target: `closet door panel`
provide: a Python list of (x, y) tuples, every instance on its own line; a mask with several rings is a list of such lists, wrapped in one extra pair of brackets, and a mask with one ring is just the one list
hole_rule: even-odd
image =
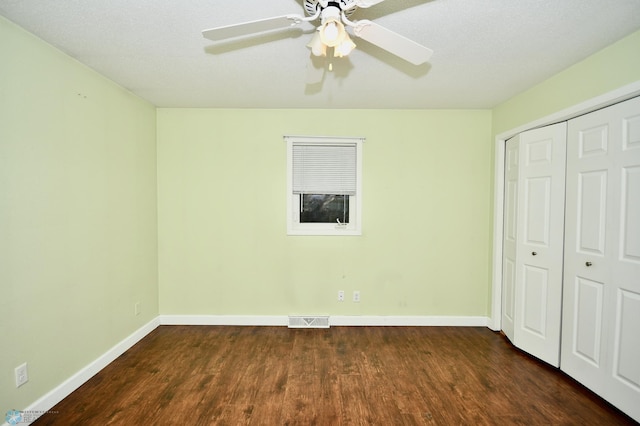
[(541, 247), (548, 248), (549, 244), (549, 234), (551, 218), (550, 214), (551, 196), (551, 176), (546, 176), (526, 179), (525, 186), (525, 221), (526, 225), (524, 238), (525, 244), (534, 245)]
[(503, 268), (502, 275), (503, 279), (502, 300), (502, 330), (510, 341), (514, 343), (515, 303), (516, 264), (517, 222), (518, 192), (519, 135), (507, 141), (505, 153), (505, 188), (503, 246)]
[(621, 251), (623, 260), (635, 264), (640, 264), (640, 200), (637, 194), (640, 194), (640, 166), (624, 167), (622, 180), (621, 184), (622, 188), (622, 204), (621, 209), (622, 215), (620, 235), (621, 243)]
[(618, 294), (618, 305), (616, 323), (616, 339), (614, 349), (614, 366), (613, 370), (615, 378), (628, 386), (636, 392), (640, 392), (640, 345), (638, 345), (638, 339), (640, 335), (640, 294), (633, 292), (624, 290), (620, 290)]
[(576, 219), (577, 231), (577, 245), (576, 250), (580, 253), (587, 255), (604, 256), (605, 252), (605, 247), (607, 191), (607, 170), (596, 170), (578, 174), (578, 215)]
[(528, 332), (536, 335), (540, 338), (544, 339), (547, 334), (546, 321), (548, 312), (547, 301), (547, 296), (549, 292), (549, 269), (527, 265), (523, 266), (522, 292), (523, 292), (521, 311), (522, 313), (522, 323), (521, 327)]
[(559, 366), (560, 348), (563, 250), (566, 122), (520, 133), (518, 186), (516, 259), (515, 263), (516, 277), (514, 288), (515, 306), (514, 345), (554, 366)]
[(630, 100), (569, 121), (568, 138), (564, 285), (563, 304), (561, 369), (640, 422), (640, 299), (640, 97)]
[(603, 283), (579, 277), (575, 278), (575, 290), (576, 300), (574, 308), (574, 328), (573, 332), (575, 336), (574, 343), (572, 350), (575, 354), (594, 366), (599, 368), (601, 355), (602, 323), (603, 293), (604, 287)]

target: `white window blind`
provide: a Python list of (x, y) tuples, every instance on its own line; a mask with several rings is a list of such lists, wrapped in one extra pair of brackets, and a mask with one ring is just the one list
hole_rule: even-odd
[(357, 183), (357, 148), (355, 144), (326, 145), (322, 144), (293, 144), (292, 151), (293, 193), (300, 194), (327, 194), (356, 195)]

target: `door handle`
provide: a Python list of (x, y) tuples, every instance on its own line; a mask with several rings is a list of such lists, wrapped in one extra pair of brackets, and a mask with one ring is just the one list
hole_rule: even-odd
[(588, 261), (584, 264), (588, 267), (592, 266), (592, 262), (591, 262)]
[(535, 256), (537, 255), (537, 251), (536, 253), (535, 251), (531, 253), (534, 257)]

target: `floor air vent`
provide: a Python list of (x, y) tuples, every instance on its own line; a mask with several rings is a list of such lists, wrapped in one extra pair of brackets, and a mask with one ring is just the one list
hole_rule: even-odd
[(288, 327), (291, 328), (329, 328), (329, 316), (289, 316)]

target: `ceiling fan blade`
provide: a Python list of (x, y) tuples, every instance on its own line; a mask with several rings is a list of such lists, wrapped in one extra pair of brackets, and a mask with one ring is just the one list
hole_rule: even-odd
[(358, 8), (367, 8), (375, 5), (385, 0), (356, 0), (355, 3)]
[(275, 17), (226, 26), (209, 29), (202, 31), (203, 36), (208, 39), (215, 41), (225, 40), (226, 39), (254, 34), (267, 31), (286, 28), (295, 26), (299, 24), (303, 21), (303, 17), (296, 15), (284, 15)]
[(356, 22), (353, 27), (354, 35), (363, 39), (415, 65), (419, 65), (427, 62), (433, 53), (432, 50), (417, 43), (399, 34), (385, 28), (369, 20), (361, 20)]

